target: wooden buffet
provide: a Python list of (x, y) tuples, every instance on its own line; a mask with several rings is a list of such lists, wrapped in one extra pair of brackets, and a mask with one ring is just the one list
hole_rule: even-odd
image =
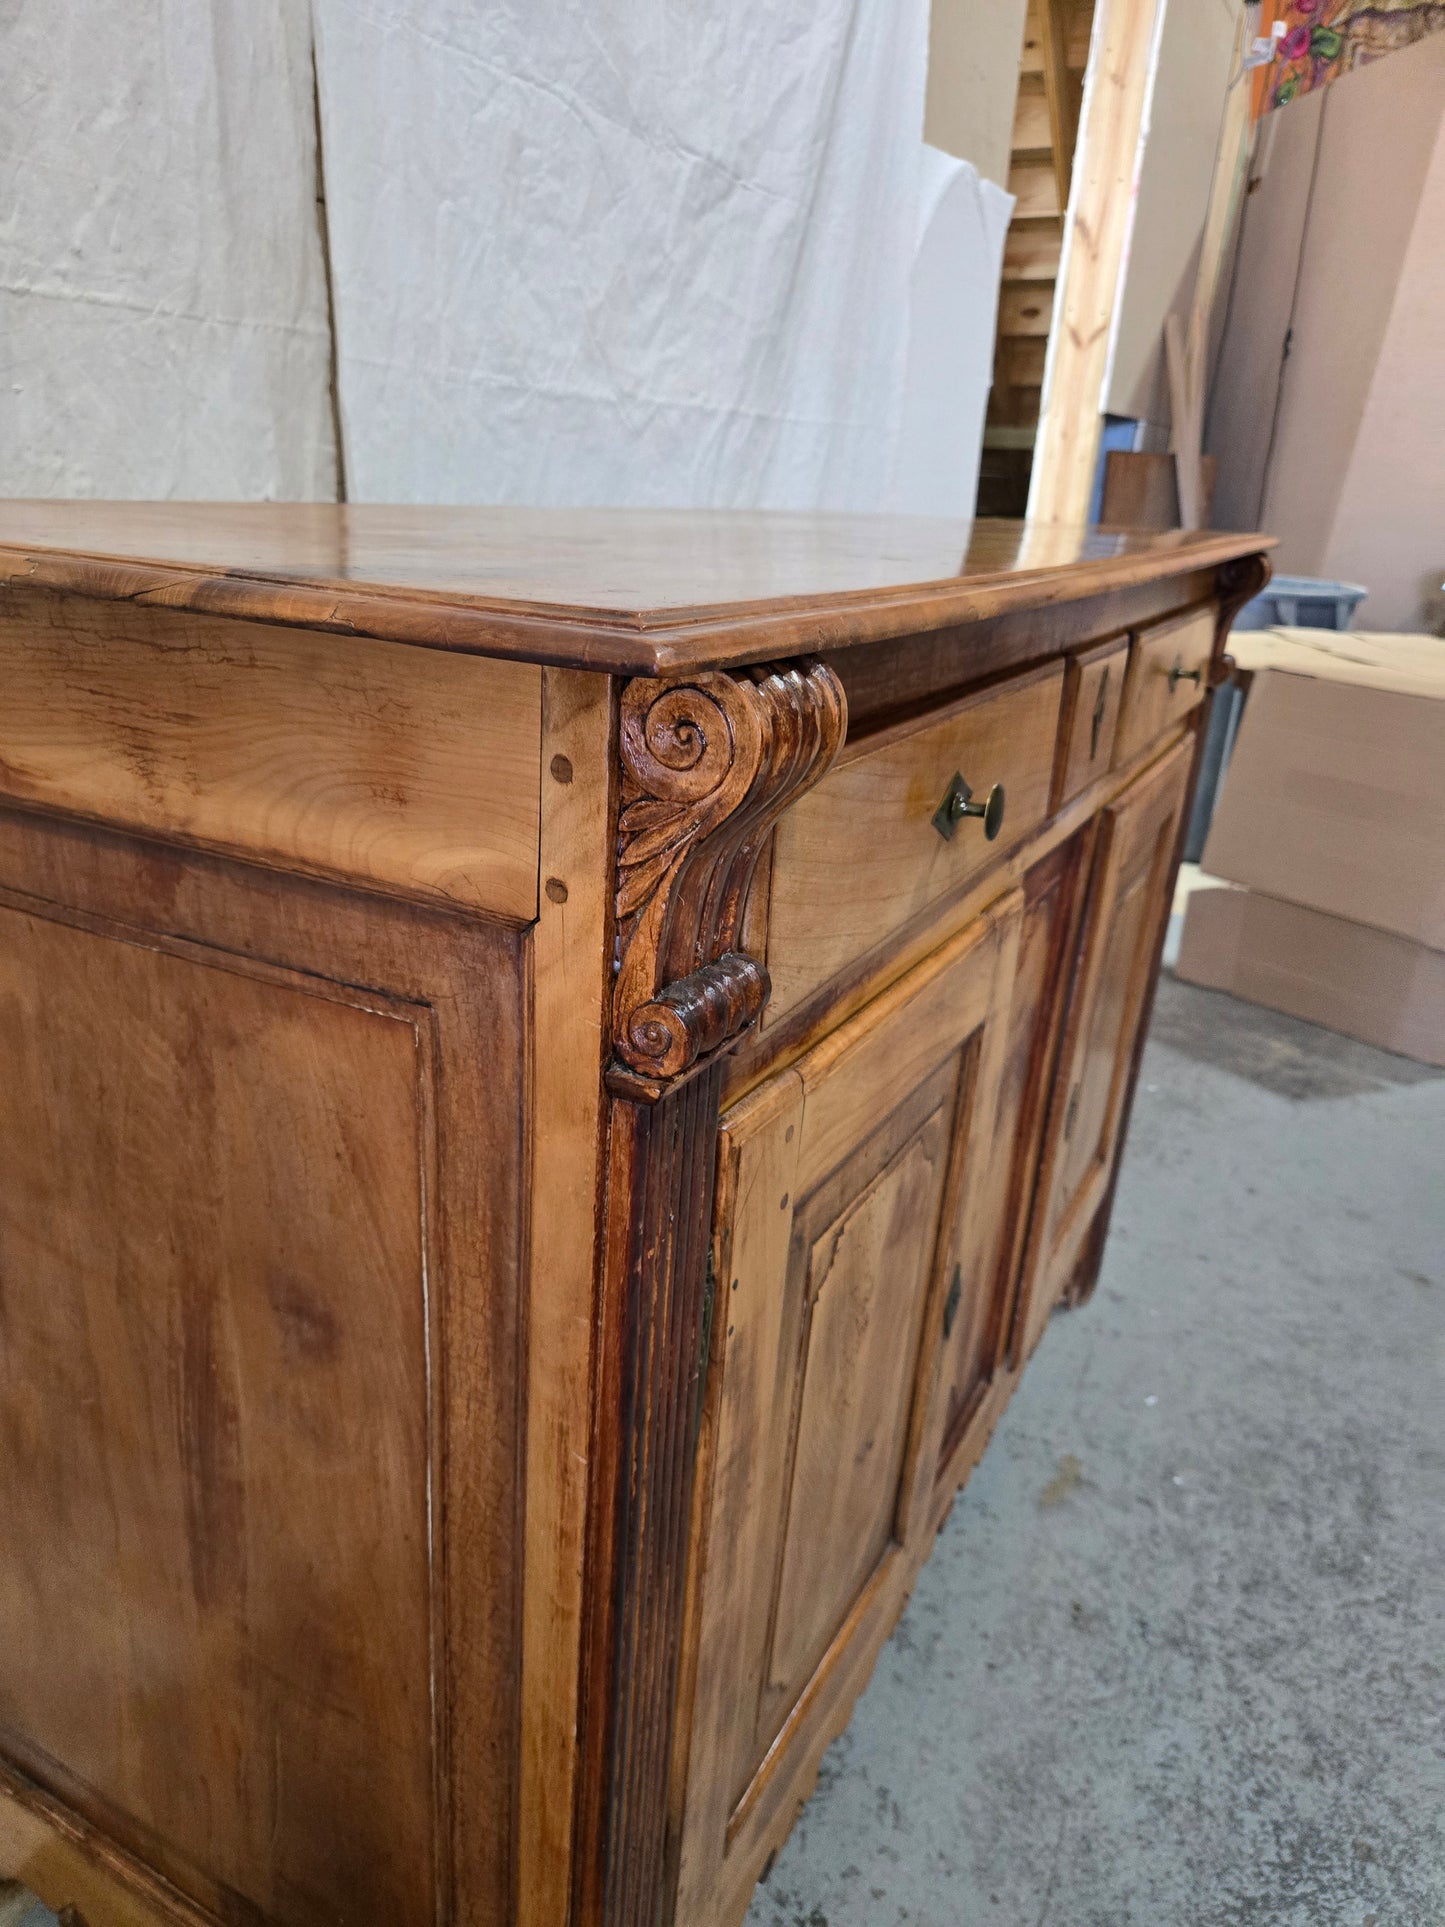
[(86, 1925), (733, 1927), (806, 1794), (1055, 1304), (1087, 1297), (1097, 1271), (1201, 727), (1231, 615), (1267, 578), (1261, 539), (831, 517), (34, 503), (0, 505), (0, 1747), (5, 1807), (83, 1878)]

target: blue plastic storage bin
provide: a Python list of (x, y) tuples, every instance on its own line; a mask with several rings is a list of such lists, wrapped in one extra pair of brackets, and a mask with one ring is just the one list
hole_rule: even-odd
[(1276, 575), (1265, 590), (1243, 607), (1232, 626), (1240, 630), (1257, 630), (1277, 625), (1344, 631), (1351, 627), (1355, 611), (1368, 592), (1363, 586), (1304, 576)]
[[(1246, 604), (1234, 621), (1234, 630), (1257, 630), (1273, 626), (1302, 627), (1343, 631), (1350, 628), (1356, 608), (1368, 593), (1364, 587), (1320, 578), (1277, 574), (1263, 592)], [(1244, 704), (1244, 689), (1231, 682), (1215, 691), (1184, 853), (1185, 861), (1200, 861), (1220, 783), (1227, 765)]]

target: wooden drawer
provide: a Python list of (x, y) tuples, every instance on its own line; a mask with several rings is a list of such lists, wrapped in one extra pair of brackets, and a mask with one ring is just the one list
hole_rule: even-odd
[(1208, 683), (1210, 657), (1213, 652), (1217, 612), (1212, 605), (1138, 633), (1134, 640), (1116, 740), (1115, 764), (1127, 762), (1186, 715), (1201, 701)]
[(1055, 807), (1072, 797), (1110, 769), (1127, 672), (1129, 645), (1127, 639), (1116, 639), (1068, 658), (1065, 677), (1055, 796)]
[[(961, 885), (1038, 827), (1049, 811), (1064, 666), (1059, 662), (962, 700), (932, 715), (847, 746), (826, 778), (786, 814), (776, 834), (766, 956), (773, 984), (770, 1015), (792, 1007)], [(1003, 824), (991, 842), (981, 821), (965, 817), (947, 839), (933, 821), (955, 775), (962, 775), (980, 804), (995, 783), (1004, 787)]]

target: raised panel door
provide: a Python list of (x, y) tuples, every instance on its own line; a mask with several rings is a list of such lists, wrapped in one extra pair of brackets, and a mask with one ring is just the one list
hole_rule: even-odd
[(941, 1408), (935, 1394), (949, 1261), (991, 1195), (996, 1148), (993, 1117), (1018, 940), (1020, 896), (1014, 891), (996, 910), (723, 1118), (715, 1263), (717, 1302), (694, 1527), (695, 1661), (691, 1740), (679, 1735), (680, 1919), (702, 1924), (738, 1914), (780, 1824), (785, 1825), (827, 1739), (846, 1716), (924, 1551)]
[(1138, 777), (1102, 815), (1059, 1069), (1053, 1089), (1044, 1153), (1032, 1217), (1018, 1350), (1026, 1357), (1069, 1279), (1111, 1177), (1134, 1052), (1169, 904), (1168, 887), (1195, 747), (1190, 735)]
[(994, 1128), (1000, 1154), (994, 1176), (995, 1192), (976, 1233), (959, 1225), (949, 1263), (950, 1281), (945, 1303), (941, 1378), (945, 1410), (939, 1464), (945, 1479), (1001, 1363), (1013, 1359), (1016, 1303), (1049, 1092), (1057, 1060), (1094, 832), (1091, 824), (1034, 864), (1023, 879), (1018, 958), (1007, 1022), (1007, 1043), (994, 1114)]

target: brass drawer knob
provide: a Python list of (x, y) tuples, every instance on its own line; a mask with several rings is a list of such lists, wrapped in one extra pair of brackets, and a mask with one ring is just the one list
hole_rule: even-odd
[(973, 790), (960, 773), (955, 773), (941, 802), (932, 819), (934, 827), (945, 840), (951, 840), (960, 822), (967, 817), (982, 819), (985, 837), (989, 841), (996, 839), (1003, 825), (1005, 810), (1005, 792), (1002, 783), (993, 784), (982, 802), (975, 801)]
[(1191, 682), (1197, 687), (1202, 683), (1202, 669), (1198, 667), (1188, 671), (1183, 669), (1181, 659), (1177, 657), (1168, 674), (1168, 682), (1169, 690), (1172, 696), (1180, 682)]

